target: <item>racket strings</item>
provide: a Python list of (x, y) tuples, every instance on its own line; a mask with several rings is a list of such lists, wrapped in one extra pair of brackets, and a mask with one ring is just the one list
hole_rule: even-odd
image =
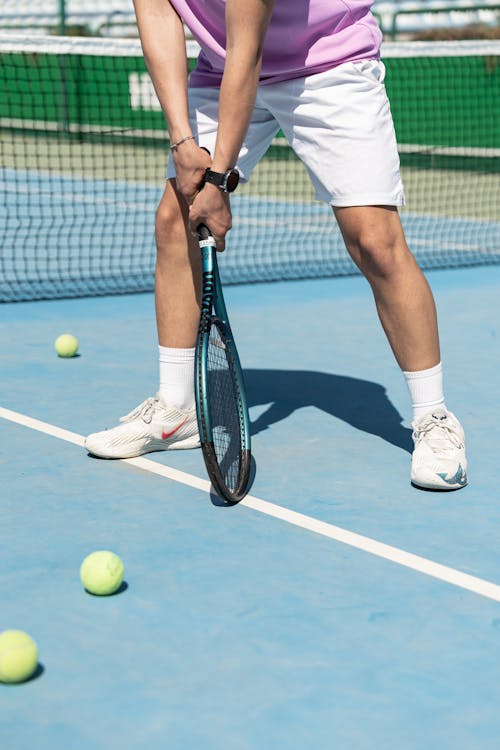
[(209, 337), (207, 369), (208, 377), (208, 400), (210, 404), (213, 442), (215, 453), (222, 477), (229, 490), (234, 491), (238, 488), (240, 482), (242, 441), (241, 436), (241, 419), (237, 386), (233, 373), (233, 365), (230, 350), (226, 345), (223, 337), (216, 324), (212, 324)]

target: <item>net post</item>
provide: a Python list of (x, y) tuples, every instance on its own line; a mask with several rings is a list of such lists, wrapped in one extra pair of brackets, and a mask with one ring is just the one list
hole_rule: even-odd
[(391, 23), (390, 40), (395, 41), (397, 37), (397, 22), (399, 13), (398, 10), (394, 10), (392, 14)]
[(66, 0), (59, 0), (59, 34), (64, 37), (66, 33)]
[[(65, 134), (69, 133), (69, 119), (68, 102), (67, 79), (67, 64), (65, 55), (61, 55), (59, 62), (60, 85), (61, 89), (59, 111), (59, 129), (61, 133)], [(59, 27), (58, 31), (60, 36), (65, 36), (67, 31), (66, 0), (59, 0)]]

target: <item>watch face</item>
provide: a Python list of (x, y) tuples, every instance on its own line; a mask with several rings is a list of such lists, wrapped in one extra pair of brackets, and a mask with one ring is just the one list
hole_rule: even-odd
[(234, 169), (227, 172), (226, 187), (227, 192), (233, 192), (238, 185), (239, 181), (239, 172)]

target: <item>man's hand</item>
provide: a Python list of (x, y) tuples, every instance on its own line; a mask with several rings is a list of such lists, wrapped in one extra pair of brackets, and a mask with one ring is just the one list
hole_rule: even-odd
[(231, 229), (232, 223), (229, 201), (229, 195), (208, 182), (197, 195), (191, 205), (189, 211), (189, 225), (191, 232), (197, 236), (197, 228), (201, 222), (208, 226), (212, 235), (216, 241), (218, 251), (221, 252), (225, 250), (225, 236), (228, 230)]
[(211, 166), (211, 157), (207, 151), (197, 146), (194, 140), (190, 140), (184, 142), (173, 151), (173, 158), (176, 171), (176, 183), (179, 190), (184, 197), (188, 205), (192, 204), (203, 183), (203, 180), (206, 169)]

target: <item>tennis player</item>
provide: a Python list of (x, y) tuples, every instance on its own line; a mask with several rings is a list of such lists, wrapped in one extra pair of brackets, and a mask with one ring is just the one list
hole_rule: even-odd
[[(371, 286), (381, 323), (408, 385), (413, 407), (414, 448), (410, 480), (418, 487), (447, 490), (462, 488), (467, 483), (464, 432), (458, 420), (445, 406), (436, 314), (432, 293), (406, 243), (397, 208), (405, 203), (394, 130), (384, 84), (384, 66), (380, 59), (381, 32), (366, 0), (133, 0), (145, 59), (168, 125), (171, 147), (166, 186), (156, 214), (156, 312), (159, 341), (160, 386), (156, 397), (148, 398), (112, 429), (90, 435), (85, 442), (89, 453), (106, 458), (130, 457), (157, 450), (191, 448), (199, 445), (194, 400), (194, 350), (199, 314), (200, 253), (195, 234), (199, 222), (208, 224), (221, 252), (231, 225), (230, 196), (240, 181), (246, 181), (280, 128), (306, 168), (318, 199), (331, 205), (350, 255)], [(198, 63), (188, 82), (184, 24), (202, 47)]]

